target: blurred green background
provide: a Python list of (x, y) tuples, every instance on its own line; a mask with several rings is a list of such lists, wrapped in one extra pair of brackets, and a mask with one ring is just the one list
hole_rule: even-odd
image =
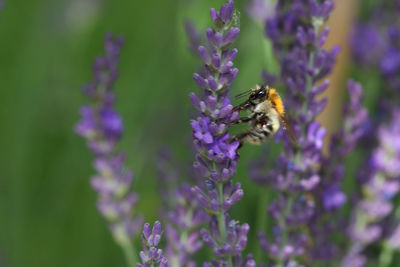
[[(105, 33), (109, 31), (126, 37), (120, 64), (120, 77), (116, 84), (117, 108), (123, 115), (126, 130), (121, 147), (128, 153), (128, 163), (136, 175), (134, 186), (140, 197), (138, 211), (144, 213), (146, 221), (154, 221), (158, 215), (159, 202), (155, 164), (158, 149), (164, 146), (170, 147), (179, 160), (191, 163), (193, 157), (189, 148), (191, 132), (189, 120), (194, 112), (188, 97), (189, 92), (199, 90), (192, 79), (192, 75), (199, 67), (200, 59), (190, 53), (183, 25), (184, 18), (190, 18), (202, 29), (210, 24), (209, 7), (219, 8), (223, 1), (207, 0), (198, 1), (156, 0), (142, 1), (122, 0), (116, 1), (84, 0), (8, 0), (0, 14), (0, 123), (0, 266), (124, 266), (124, 259), (119, 247), (115, 245), (105, 223), (95, 208), (96, 195), (90, 187), (89, 178), (94, 172), (92, 168), (92, 157), (83, 140), (74, 133), (74, 125), (79, 119), (78, 108), (87, 101), (81, 94), (81, 87), (91, 79), (91, 66), (96, 55), (103, 53), (103, 41)], [(240, 71), (233, 90), (238, 93), (259, 82), (261, 68), (266, 65), (263, 49), (263, 38), (262, 29), (248, 19), (243, 2), (237, 1), (237, 7), (241, 12), (241, 32), (237, 44), (240, 52), (235, 62)], [(258, 196), (261, 191), (248, 180), (246, 172), (247, 159), (262, 152), (262, 147), (243, 148), (241, 164), (236, 179), (244, 184), (246, 198), (233, 208), (233, 218), (255, 224)], [(255, 231), (251, 231), (251, 240), (255, 240)]]

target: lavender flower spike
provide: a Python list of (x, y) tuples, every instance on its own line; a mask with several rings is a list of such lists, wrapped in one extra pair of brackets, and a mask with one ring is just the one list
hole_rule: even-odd
[(162, 215), (166, 220), (165, 232), (167, 243), (165, 250), (165, 254), (171, 266), (195, 266), (195, 262), (193, 256), (203, 245), (200, 234), (199, 229), (204, 223), (208, 221), (209, 216), (198, 203), (195, 199), (194, 193), (191, 190), (191, 186), (187, 184), (177, 185), (178, 179), (182, 175), (177, 166), (171, 162), (171, 156), (168, 150), (164, 149), (157, 162), (160, 179), (160, 192), (163, 202)]
[[(192, 92), (190, 96), (191, 100), (200, 113), (197, 119), (191, 121), (194, 143), (197, 153), (194, 167), (200, 176), (204, 178), (204, 187), (194, 186), (192, 190), (198, 202), (211, 216), (208, 230), (202, 230), (203, 242), (213, 248), (214, 253), (221, 259), (215, 261), (221, 265), (240, 266), (241, 258), (241, 253), (247, 242), (247, 237), (248, 226), (229, 225), (228, 212), (231, 207), (243, 197), (243, 191), (240, 184), (233, 185), (232, 177), (236, 171), (238, 156), (236, 150), (240, 144), (236, 141), (231, 142), (228, 131), (229, 127), (227, 123), (235, 120), (238, 116), (237, 112), (232, 113), (233, 108), (228, 97), (230, 86), (238, 73), (238, 69), (233, 67), (233, 61), (237, 53), (237, 49), (229, 49), (231, 45), (237, 37), (240, 31), (234, 24), (237, 18), (234, 13), (234, 2), (230, 0), (217, 11), (211, 8), (210, 15), (215, 27), (207, 29), (206, 34), (208, 41), (208, 49), (204, 46), (200, 46), (198, 50), (204, 64), (204, 71), (200, 74), (194, 73), (194, 80), (204, 90), (199, 98)], [(240, 227), (240, 240), (237, 240), (238, 236), (236, 227)]]
[[(370, 168), (369, 172), (364, 174), (368, 177), (363, 177), (364, 183), (362, 187), (363, 196), (357, 204), (353, 212), (353, 215), (348, 232), (351, 239), (351, 245), (347, 255), (344, 259), (342, 265), (343, 267), (353, 266), (354, 258), (359, 260), (359, 266), (364, 266), (366, 259), (363, 253), (364, 248), (373, 243), (385, 235), (384, 230), (388, 231), (389, 226), (383, 224), (385, 219), (392, 213), (393, 209), (392, 200), (400, 191), (400, 126), (400, 110), (398, 109), (393, 111), (392, 120), (388, 125), (381, 126), (378, 132), (378, 137), (379, 145), (373, 152), (369, 162)], [(395, 243), (389, 242), (388, 246)], [(396, 236), (396, 230), (393, 235)]]
[(97, 173), (92, 177), (91, 182), (93, 188), (98, 194), (98, 201), (97, 205), (100, 212), (107, 221), (116, 242), (123, 247), (130, 265), (134, 267), (136, 254), (133, 250), (131, 242), (131, 238), (135, 236), (141, 222), (140, 218), (132, 216), (133, 210), (138, 198), (135, 192), (130, 192), (131, 185), (133, 180), (133, 174), (125, 166), (125, 155), (116, 150), (116, 145), (120, 140), (123, 130), (123, 125), (122, 118), (114, 109), (115, 96), (112, 89), (114, 82), (118, 76), (117, 65), (119, 61), (119, 55), (123, 42), (122, 37), (116, 38), (109, 34), (107, 34), (105, 42), (106, 55), (96, 58), (93, 68), (94, 80), (84, 88), (84, 94), (90, 98), (92, 103), (81, 107), (81, 113), (82, 117), (80, 122), (76, 126), (76, 132), (87, 140), (87, 144), (89, 148), (95, 156), (94, 167)]
[(142, 241), (143, 251), (140, 252), (140, 256), (143, 264), (137, 263), (136, 266), (139, 267), (146, 267), (155, 266), (164, 267), (168, 267), (168, 261), (163, 255), (163, 251), (158, 246), (161, 239), (162, 232), (161, 228), (161, 224), (158, 220), (154, 224), (152, 230), (149, 223), (145, 223), (144, 226), (142, 236)]
[(345, 106), (343, 114), (343, 126), (337, 133), (332, 136), (332, 140), (330, 146), (330, 157), (324, 157), (322, 170), (325, 174), (324, 181), (321, 182), (321, 201), (325, 210), (333, 210), (341, 207), (346, 202), (346, 197), (343, 192), (339, 190), (344, 174), (344, 157), (353, 150), (357, 142), (365, 132), (363, 127), (367, 120), (368, 113), (366, 109), (362, 107), (363, 94), (361, 84), (355, 82), (351, 80), (348, 83), (348, 91), (350, 98), (350, 103)]
[[(291, 1), (277, 0), (275, 15), (267, 19), (266, 28), (266, 34), (271, 39), (276, 55), (281, 67), (280, 82), (286, 87), (285, 102), (298, 143), (294, 145), (284, 138), (285, 152), (280, 155), (274, 169), (261, 177), (253, 177), (258, 182), (268, 184), (280, 192), (279, 198), (270, 205), (268, 210), (276, 222), (273, 240), (268, 240), (263, 233), (259, 234), (261, 246), (278, 267), (286, 266), (292, 262), (300, 261), (304, 257), (308, 258), (310, 252), (307, 245), (311, 240), (308, 227), (315, 214), (316, 203), (311, 195), (323, 179), (320, 174), (320, 167), (323, 159), (322, 148), (326, 130), (316, 121), (316, 117), (324, 110), (327, 100), (317, 98), (329, 86), (329, 81), (322, 80), (333, 68), (336, 55), (340, 51), (337, 47), (327, 52), (322, 46), (329, 32), (329, 28), (319, 31), (320, 27), (328, 17), (334, 5), (332, 0), (310, 1), (295, 0)], [(252, 171), (258, 176), (262, 172)]]
[(345, 156), (349, 154), (354, 148), (357, 142), (365, 133), (365, 126), (368, 114), (367, 110), (362, 106), (363, 94), (361, 84), (355, 82), (350, 80), (348, 83), (348, 91), (350, 102), (345, 105), (343, 115), (343, 125), (332, 137), (330, 145), (330, 151), (329, 156), (324, 156), (320, 170), (320, 176), (323, 177), (317, 188), (313, 192), (314, 196), (319, 204), (316, 207), (313, 217), (310, 222), (310, 230), (314, 245), (310, 250), (310, 254), (314, 260), (329, 262), (338, 258), (340, 250), (333, 240), (332, 235), (336, 230), (338, 233), (343, 226), (343, 219), (339, 212), (341, 207), (344, 205), (347, 199), (346, 195), (341, 188), (346, 168), (345, 165)]

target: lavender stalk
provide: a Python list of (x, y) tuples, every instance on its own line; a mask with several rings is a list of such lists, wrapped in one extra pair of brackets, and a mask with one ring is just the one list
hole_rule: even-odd
[(161, 240), (162, 232), (161, 228), (161, 224), (158, 220), (154, 224), (152, 230), (149, 223), (145, 223), (143, 229), (142, 238), (141, 236), (143, 250), (139, 253), (143, 264), (137, 263), (135, 267), (153, 267), (157, 266), (162, 267), (169, 267), (168, 261), (163, 255), (163, 251), (159, 248), (159, 244)]
[(399, 211), (393, 212), (394, 207), (393, 198), (399, 193), (400, 185), (400, 154), (398, 117), (400, 113), (398, 106), (400, 99), (400, 79), (398, 74), (400, 70), (400, 22), (398, 18), (398, 12), (400, 8), (400, 1), (387, 1), (376, 3), (366, 22), (359, 22), (353, 31), (353, 36), (351, 44), (354, 59), (356, 64), (363, 67), (361, 73), (365, 75), (364, 70), (378, 72), (382, 78), (382, 94), (374, 99), (378, 116), (371, 117), (369, 123), (371, 129), (378, 129), (378, 131), (371, 131), (368, 144), (364, 149), (371, 154), (361, 172), (359, 182), (362, 190), (353, 210), (351, 219), (348, 228), (350, 243), (345, 257), (342, 262), (342, 266), (364, 266), (368, 260), (368, 249), (371, 245), (379, 242), (382, 246), (381, 254), (378, 259), (380, 266), (387, 266), (391, 264), (393, 252), (398, 249), (399, 223)]
[(123, 124), (122, 119), (114, 108), (115, 96), (113, 90), (113, 86), (118, 74), (117, 66), (119, 61), (119, 56), (123, 41), (122, 37), (115, 38), (111, 34), (107, 34), (105, 41), (105, 46), (106, 54), (97, 58), (93, 66), (93, 70), (94, 80), (85, 87), (83, 93), (91, 99), (91, 104), (86, 105), (81, 108), (81, 113), (82, 119), (76, 126), (76, 132), (81, 136), (85, 138), (88, 146), (95, 156), (94, 167), (97, 172), (91, 179), (92, 188), (98, 193), (98, 199), (97, 206), (99, 211), (106, 220), (116, 243), (122, 247), (128, 262), (129, 266), (135, 266), (136, 260), (136, 253), (131, 240), (136, 234), (141, 223), (140, 217), (133, 215), (133, 210), (138, 198), (136, 193), (130, 191), (133, 180), (133, 174), (125, 165), (125, 155), (115, 148), (121, 138), (123, 131)]
[(170, 266), (195, 266), (195, 262), (193, 256), (202, 246), (200, 232), (200, 228), (208, 221), (209, 217), (196, 200), (190, 185), (185, 184), (190, 181), (181, 181), (182, 174), (172, 161), (172, 157), (168, 150), (164, 149), (160, 155), (157, 166), (159, 171), (160, 181), (160, 189), (164, 206), (162, 210), (162, 215), (167, 223), (166, 226), (166, 232), (167, 244), (165, 254), (169, 261)]
[(344, 174), (344, 157), (350, 153), (355, 147), (357, 142), (365, 133), (365, 125), (367, 121), (368, 111), (362, 106), (363, 98), (363, 90), (361, 84), (355, 82), (350, 80), (347, 85), (348, 93), (350, 102), (345, 105), (344, 111), (342, 116), (343, 120), (343, 124), (339, 131), (334, 134), (331, 139), (329, 156), (324, 157), (321, 171), (323, 172), (324, 178), (319, 187), (320, 193), (319, 197), (321, 201), (324, 210), (329, 211), (336, 210), (342, 206), (346, 200), (346, 195), (340, 190)]
[(362, 107), (363, 97), (363, 93), (361, 85), (353, 81), (348, 81), (348, 93), (350, 97), (350, 101), (345, 105), (342, 117), (343, 119), (342, 127), (332, 136), (329, 151), (329, 155), (323, 157), (322, 163), (319, 174), (322, 179), (316, 188), (312, 191), (317, 203), (314, 214), (309, 223), (313, 246), (310, 249), (310, 256), (314, 262), (319, 261), (329, 263), (338, 258), (343, 249), (341, 249), (333, 242), (332, 233), (339, 232), (344, 225), (344, 220), (339, 212), (341, 208), (347, 200), (347, 196), (341, 189), (345, 172), (345, 156), (349, 154), (355, 147), (360, 138), (365, 134), (365, 128), (368, 114), (366, 109)]
[(397, 207), (395, 212), (394, 213), (394, 226), (389, 228), (391, 228), (391, 230), (388, 235), (383, 241), (381, 254), (379, 256), (379, 266), (385, 267), (389, 266), (392, 262), (394, 252), (399, 251), (400, 251), (400, 207)]
[(204, 179), (204, 187), (196, 186), (191, 189), (201, 206), (211, 215), (208, 230), (203, 229), (201, 233), (205, 244), (212, 248), (214, 252), (220, 259), (206, 264), (206, 266), (254, 266), (256, 262), (250, 257), (243, 260), (241, 254), (247, 243), (248, 224), (239, 225), (234, 221), (229, 221), (228, 210), (243, 197), (243, 191), (239, 183), (234, 185), (232, 178), (236, 170), (238, 155), (236, 151), (239, 145), (238, 141), (230, 142), (227, 123), (235, 120), (238, 116), (237, 112), (232, 113), (233, 108), (228, 97), (230, 86), (238, 73), (238, 69), (233, 67), (233, 61), (237, 53), (236, 49), (229, 48), (240, 32), (234, 25), (237, 18), (234, 12), (234, 1), (230, 0), (217, 11), (213, 9), (209, 10), (215, 29), (208, 28), (206, 32), (210, 50), (200, 45), (198, 51), (204, 63), (204, 72), (200, 74), (194, 73), (194, 80), (204, 90), (199, 98), (193, 92), (190, 97), (194, 106), (200, 111), (199, 118), (191, 121), (194, 143), (197, 153), (194, 168)]
[[(362, 251), (370, 244), (385, 236), (383, 222), (393, 211), (393, 204), (390, 202), (400, 189), (400, 144), (399, 140), (400, 132), (400, 110), (394, 110), (392, 117), (392, 121), (387, 125), (380, 126), (378, 133), (379, 146), (374, 150), (369, 162), (369, 174), (365, 182), (362, 187), (363, 196), (354, 208), (351, 222), (348, 233), (351, 238), (351, 245), (346, 256), (343, 261), (342, 266), (364, 266), (367, 260)], [(388, 245), (395, 243), (389, 241)], [(396, 237), (396, 230), (394, 232)]]
[[(322, 153), (323, 141), (326, 131), (315, 120), (316, 116), (322, 112), (327, 102), (326, 99), (318, 100), (317, 96), (323, 92), (329, 85), (328, 81), (319, 82), (330, 72), (339, 49), (335, 48), (331, 51), (326, 51), (322, 47), (330, 30), (326, 27), (322, 32), (318, 31), (333, 9), (333, 2), (329, 0), (323, 1), (303, 1), (297, 0), (289, 2), (280, 0), (277, 4), (274, 16), (268, 19), (266, 25), (266, 33), (273, 43), (274, 49), (281, 66), (280, 80), (286, 87), (285, 103), (288, 109), (298, 141), (298, 145), (291, 145), (287, 138), (284, 138), (285, 152), (279, 157), (274, 169), (267, 175), (252, 177), (259, 182), (270, 185), (280, 192), (279, 199), (273, 202), (268, 210), (277, 223), (274, 232), (274, 241), (270, 242), (264, 234), (259, 234), (262, 247), (276, 265), (281, 266), (307, 260), (308, 249), (307, 244), (311, 241), (307, 228), (315, 210), (314, 198), (310, 197), (311, 192), (320, 183), (319, 167), (322, 161)], [(261, 174), (257, 170), (252, 174)]]

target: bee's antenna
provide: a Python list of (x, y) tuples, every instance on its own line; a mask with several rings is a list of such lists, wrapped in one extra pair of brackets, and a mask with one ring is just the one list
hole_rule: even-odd
[(237, 95), (235, 95), (235, 99), (238, 99), (250, 94), (251, 92), (251, 88), (250, 90), (243, 92)]

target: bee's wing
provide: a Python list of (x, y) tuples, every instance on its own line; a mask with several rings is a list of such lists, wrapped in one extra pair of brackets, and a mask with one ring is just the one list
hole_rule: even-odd
[(279, 117), (281, 122), (283, 126), (283, 128), (285, 132), (289, 138), (292, 143), (292, 144), (297, 145), (297, 138), (292, 126), (292, 125), (288, 116), (285, 112), (284, 115)]
[(246, 96), (250, 95), (251, 91), (251, 89), (246, 91), (245, 91), (239, 94), (235, 95), (235, 99), (239, 99)]
[[(249, 106), (249, 99), (245, 100), (245, 101), (238, 105), (233, 108), (233, 111), (239, 111), (247, 109)], [(250, 89), (235, 96), (235, 99), (239, 99), (249, 95), (251, 94), (251, 89)]]

